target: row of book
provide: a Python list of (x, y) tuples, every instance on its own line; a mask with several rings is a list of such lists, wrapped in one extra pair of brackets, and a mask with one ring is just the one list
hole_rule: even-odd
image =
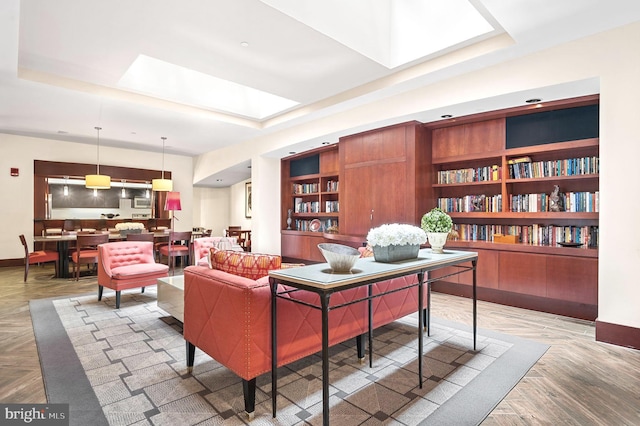
[(326, 183), (326, 191), (329, 192), (338, 192), (339, 190), (339, 181), (333, 180), (328, 180)]
[(453, 226), (459, 235), (458, 239), (469, 241), (493, 241), (494, 234), (511, 235), (515, 235), (521, 243), (546, 246), (555, 246), (559, 243), (578, 243), (590, 248), (597, 248), (599, 244), (599, 226), (575, 226), (541, 225), (537, 224), (520, 226), (521, 225), (498, 225), (476, 224), (457, 224)]
[[(321, 212), (320, 207), (320, 201), (313, 201), (303, 202), (301, 198), (296, 198), (294, 204), (294, 213), (317, 213)], [(326, 213), (339, 212), (339, 201), (325, 201), (324, 203), (325, 211)]]
[(459, 198), (439, 198), (437, 202), (439, 208), (446, 212), (502, 212), (502, 196), (499, 194), (494, 196), (478, 195), (469, 195)]
[(319, 184), (317, 183), (294, 183), (293, 186), (293, 194), (301, 194), (318, 193), (319, 191)]
[(320, 201), (311, 201), (307, 202), (297, 201), (297, 198), (294, 207), (294, 213), (320, 213)]
[[(325, 231), (329, 228), (334, 226), (337, 227), (338, 225), (338, 220), (334, 218), (327, 218), (323, 219), (319, 219), (321, 224), (319, 228), (314, 231), (321, 232)], [(295, 229), (298, 231), (313, 231), (311, 228), (311, 224), (312, 220), (300, 219), (295, 219)]]
[(574, 158), (559, 160), (541, 161), (531, 162), (530, 157), (524, 157), (519, 159), (509, 160), (508, 164), (509, 172), (509, 178), (513, 179), (536, 178), (546, 177), (569, 176), (595, 174), (599, 173), (599, 157), (593, 156), (589, 157)]
[(445, 170), (437, 172), (437, 183), (440, 184), (465, 183), (473, 182), (494, 181), (500, 180), (501, 172), (501, 166), (496, 165), (482, 167), (451, 170)]
[(339, 212), (339, 202), (337, 201), (326, 201), (325, 204), (325, 211), (326, 213)]
[[(599, 212), (599, 191), (594, 192), (569, 192), (559, 193), (559, 199), (560, 211), (573, 212)], [(550, 211), (550, 196), (543, 193), (541, 194), (510, 194), (509, 201), (510, 211), (515, 212), (545, 212)]]

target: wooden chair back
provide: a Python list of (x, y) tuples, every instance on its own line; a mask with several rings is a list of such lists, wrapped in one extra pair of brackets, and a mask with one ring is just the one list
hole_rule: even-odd
[(79, 280), (80, 264), (97, 264), (98, 260), (98, 256), (97, 245), (109, 242), (109, 234), (105, 233), (78, 233), (76, 240), (76, 245), (75, 252), (73, 252), (71, 257), (74, 264), (74, 270), (77, 282)]
[(126, 239), (129, 241), (143, 241), (154, 242), (154, 234), (152, 233), (128, 233)]

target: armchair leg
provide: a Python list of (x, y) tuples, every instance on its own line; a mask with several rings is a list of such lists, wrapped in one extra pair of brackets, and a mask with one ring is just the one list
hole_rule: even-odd
[(186, 341), (186, 350), (187, 368), (189, 373), (191, 373), (193, 369), (194, 362), (195, 356), (195, 345), (194, 345), (188, 341)]
[(121, 295), (121, 291), (116, 291), (116, 309), (119, 309), (120, 305)]
[(98, 301), (101, 301), (103, 293), (103, 290), (105, 288), (101, 285), (99, 285), (98, 290)]
[(29, 265), (28, 260), (25, 264), (24, 278), (24, 282), (28, 281), (27, 280), (29, 268)]
[(255, 405), (256, 383), (256, 378), (252, 378), (254, 379), (248, 380), (242, 379), (243, 387), (244, 400), (245, 406), (245, 410), (248, 416), (252, 419), (255, 409)]
[(142, 293), (144, 293), (145, 289), (145, 287), (142, 287), (141, 292)]

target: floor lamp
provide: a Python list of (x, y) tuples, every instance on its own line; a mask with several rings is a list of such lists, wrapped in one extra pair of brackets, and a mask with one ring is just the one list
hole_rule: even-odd
[(175, 211), (180, 211), (181, 209), (180, 192), (167, 192), (167, 194), (164, 207), (165, 211), (171, 211), (171, 231), (174, 231), (174, 227)]

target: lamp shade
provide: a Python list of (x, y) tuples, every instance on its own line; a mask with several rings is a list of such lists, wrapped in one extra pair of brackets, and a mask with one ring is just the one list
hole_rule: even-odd
[(163, 192), (172, 191), (173, 187), (173, 182), (171, 181), (173, 180), (161, 178), (163, 179), (153, 179), (152, 182), (152, 190), (154, 191), (158, 191)]
[(107, 175), (103, 175), (98, 174), (94, 175), (85, 175), (85, 184), (86, 188), (93, 189), (110, 189), (111, 185), (111, 178)]
[(180, 193), (178, 192), (168, 192), (167, 195), (164, 209), (167, 211), (177, 211), (181, 210)]

